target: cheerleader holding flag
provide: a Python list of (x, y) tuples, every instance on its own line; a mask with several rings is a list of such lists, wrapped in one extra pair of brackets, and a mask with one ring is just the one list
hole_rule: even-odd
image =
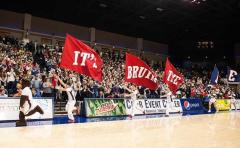
[[(63, 54), (62, 54), (60, 66), (62, 68), (68, 69), (90, 77), (97, 81), (101, 82), (102, 80), (102, 68), (103, 62), (101, 58), (95, 50), (90, 47), (79, 40), (68, 34), (67, 34), (64, 46)], [(74, 118), (73, 113), (75, 110), (78, 114), (79, 112), (79, 106), (77, 107), (75, 106), (76, 102), (76, 90), (73, 86), (73, 84), (67, 83), (69, 84), (65, 84), (57, 75), (57, 77), (59, 81), (63, 87), (62, 90), (67, 92), (68, 98), (68, 102), (66, 105), (66, 110), (68, 113), (69, 122), (75, 122)]]
[[(127, 53), (126, 54), (126, 58), (125, 77), (125, 82), (129, 82), (134, 84), (138, 86), (143, 86), (152, 90), (156, 90), (158, 86), (157, 80), (157, 76), (153, 70), (143, 61), (139, 58), (131, 54)], [(132, 89), (124, 88), (127, 89), (130, 93), (130, 95), (128, 95), (132, 100), (132, 108), (130, 117), (131, 119), (134, 115), (134, 111), (136, 107), (137, 110), (137, 95), (139, 94), (138, 90), (136, 86), (132, 85), (131, 88)], [(143, 114), (145, 114), (145, 112), (143, 109)]]
[(168, 58), (167, 58), (163, 80), (164, 83), (167, 84), (166, 92), (165, 97), (167, 97), (166, 112), (166, 116), (169, 116), (169, 112), (172, 96), (173, 98), (173, 94), (175, 94), (180, 85), (184, 82), (184, 78), (182, 74), (179, 73), (176, 69), (171, 63)]
[(76, 112), (78, 115), (80, 112), (80, 107), (76, 105), (76, 97), (77, 91), (75, 87), (74, 89), (74, 82), (69, 82), (66, 84), (59, 78), (60, 77), (56, 75), (55, 77), (59, 80), (60, 84), (64, 87), (59, 90), (66, 91), (68, 98), (68, 99), (65, 109), (67, 111), (69, 120), (67, 121), (71, 123), (75, 122), (75, 121), (74, 117), (73, 112)]

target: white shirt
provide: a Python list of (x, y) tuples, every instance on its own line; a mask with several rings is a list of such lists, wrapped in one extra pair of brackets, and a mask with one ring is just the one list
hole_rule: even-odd
[(31, 101), (33, 97), (32, 96), (32, 92), (30, 88), (29, 87), (25, 87), (22, 91), (22, 95), (27, 96), (28, 96), (30, 101)]
[(68, 97), (68, 101), (71, 101), (76, 100), (76, 94), (77, 94), (75, 90), (73, 89), (71, 88), (73, 87), (70, 87), (66, 89), (66, 90)]
[(236, 95), (235, 94), (231, 94), (231, 99), (235, 99), (236, 97)]
[(171, 99), (172, 92), (170, 90), (166, 95), (167, 98), (167, 102), (171, 102), (171, 101), (172, 97)]
[(139, 93), (138, 90), (134, 90), (136, 91), (133, 91), (131, 95), (131, 99), (136, 100), (137, 98), (137, 94)]
[(10, 82), (13, 81), (11, 82), (15, 81), (15, 73), (13, 72), (7, 72), (8, 79), (6, 80), (9, 82)]
[(22, 95), (24, 96), (28, 96), (29, 99), (31, 104), (31, 108), (28, 103), (29, 102), (25, 102), (22, 109), (21, 107), (20, 109), (21, 111), (25, 113), (25, 114), (31, 110), (36, 107), (37, 104), (33, 101), (32, 92), (30, 88), (29, 87), (25, 87), (22, 91)]

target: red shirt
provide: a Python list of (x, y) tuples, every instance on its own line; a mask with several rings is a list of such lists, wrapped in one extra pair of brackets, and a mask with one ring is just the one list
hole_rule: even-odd
[(57, 83), (57, 79), (53, 77), (52, 80), (52, 84), (54, 88), (56, 87)]
[(195, 88), (191, 88), (191, 97), (194, 97), (196, 94), (196, 89)]

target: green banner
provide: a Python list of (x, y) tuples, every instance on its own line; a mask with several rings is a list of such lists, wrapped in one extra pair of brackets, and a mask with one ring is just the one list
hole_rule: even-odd
[(112, 116), (127, 115), (126, 112), (125, 102), (124, 99), (85, 99), (86, 116), (89, 117), (106, 116)]

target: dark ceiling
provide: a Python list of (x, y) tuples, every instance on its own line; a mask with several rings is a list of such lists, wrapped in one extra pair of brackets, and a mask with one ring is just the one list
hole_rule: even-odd
[[(32, 15), (52, 19), (89, 27), (95, 27), (102, 30), (138, 37), (142, 37), (146, 39), (168, 43), (183, 39), (210, 39), (229, 40), (234, 41), (240, 38), (240, 0), (67, 0), (51, 0), (47, 1), (21, 0), (13, 1), (9, 0), (1, 2), (0, 9), (4, 9), (24, 13), (31, 13)], [(197, 5), (197, 1), (201, 1), (201, 3)], [(190, 2), (195, 1), (195, 3)]]

